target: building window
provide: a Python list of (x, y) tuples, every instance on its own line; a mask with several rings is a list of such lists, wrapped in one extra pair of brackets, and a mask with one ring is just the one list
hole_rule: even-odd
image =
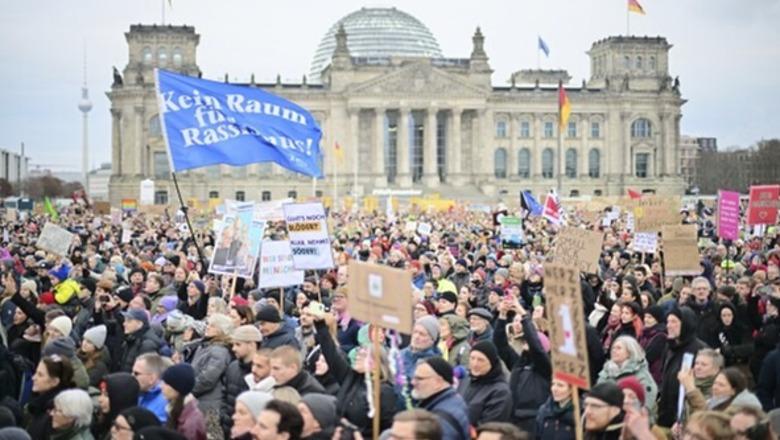
[(323, 191), (319, 190), (316, 190), (315, 193), (315, 197), (318, 198), (322, 198), (323, 196)]
[(423, 117), (419, 112), (412, 112), (412, 117), (409, 118), (412, 125), (412, 140), (411, 149), (412, 181), (416, 183), (420, 182), (422, 178), (424, 165), (424, 125), (417, 121), (422, 121)]
[(530, 138), (531, 134), (530, 129), (530, 122), (528, 121), (521, 121), (520, 124), (520, 137), (523, 138)]
[(637, 56), (636, 61), (636, 68), (638, 69), (642, 69), (643, 67), (643, 63), (642, 56)]
[(649, 59), (649, 67), (651, 70), (655, 70), (656, 68), (656, 58), (653, 56), (652, 55)]
[(437, 174), (441, 183), (446, 182), (447, 172), (447, 155), (448, 129), (448, 117), (444, 112), (437, 114), (437, 127), (436, 142), (437, 152), (436, 156), (437, 170)]
[(567, 137), (572, 138), (576, 138), (577, 136), (577, 123), (574, 121), (570, 121), (569, 123), (568, 121), (567, 133)]
[(591, 122), (591, 138), (597, 139), (601, 137), (600, 130), (600, 123), (598, 122)]
[(603, 192), (601, 189), (598, 189), (594, 190), (594, 196), (602, 196)]
[(627, 69), (629, 69), (631, 64), (630, 63), (630, 57), (626, 55), (625, 57), (624, 55), (624, 67)]
[(217, 191), (210, 191), (208, 195), (209, 199), (218, 199), (219, 197), (219, 192)]
[(554, 128), (553, 122), (549, 121), (545, 122), (544, 123), (544, 137), (547, 138), (553, 138)]
[(507, 136), (507, 125), (506, 121), (498, 121), (496, 124), (496, 137), (499, 138), (506, 138)]
[(288, 191), (287, 196), (287, 197), (295, 200), (296, 198), (297, 200), (297, 192), (293, 190), (294, 191)]
[(552, 149), (548, 148), (543, 151), (542, 156), (542, 177), (548, 179), (553, 177), (554, 169), (554, 154)]
[(155, 205), (167, 205), (168, 203), (168, 196), (167, 191), (162, 190), (160, 191), (155, 191), (154, 200)]
[(168, 56), (166, 48), (162, 47), (161, 46), (158, 50), (158, 64), (161, 66), (167, 66)]
[(569, 148), (565, 154), (565, 176), (569, 178), (575, 178), (577, 175), (577, 153), (575, 149)]
[(519, 151), (518, 158), (518, 176), (522, 178), (530, 178), (530, 168), (531, 156), (529, 148), (524, 148)]
[(594, 178), (600, 178), (600, 151), (594, 148), (590, 150), (588, 157), (588, 171), (589, 177)]
[(144, 64), (151, 64), (152, 62), (153, 55), (152, 53), (152, 49), (149, 47), (144, 47), (142, 53), (142, 59)]
[(154, 175), (156, 179), (169, 179), (169, 163), (166, 152), (153, 152)]
[(641, 178), (647, 178), (649, 175), (649, 169), (650, 153), (636, 153), (635, 168), (635, 173), (636, 177)]
[(148, 132), (149, 137), (157, 137), (161, 136), (161, 126), (160, 122), (159, 115), (155, 115), (149, 119)]
[(494, 174), (496, 178), (502, 179), (506, 178), (507, 170), (507, 152), (505, 148), (497, 148), (494, 154)]
[(580, 191), (575, 189), (570, 191), (570, 197), (579, 197), (580, 195)]
[(181, 49), (177, 47), (175, 48), (174, 48), (172, 57), (174, 66), (179, 67), (181, 67), (183, 63), (183, 59), (181, 51)]
[(235, 200), (242, 202), (245, 201), (245, 192), (243, 191), (237, 191), (235, 194)]
[(631, 136), (634, 138), (646, 138), (651, 137), (652, 133), (650, 120), (643, 118), (641, 118), (634, 121), (631, 126)]
[(271, 192), (269, 191), (263, 191), (261, 194), (261, 200), (264, 201), (270, 201), (272, 198)]

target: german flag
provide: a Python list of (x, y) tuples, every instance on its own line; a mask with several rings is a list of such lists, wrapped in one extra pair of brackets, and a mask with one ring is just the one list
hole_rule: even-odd
[(559, 81), (559, 97), (558, 101), (559, 107), (559, 130), (563, 132), (567, 128), (568, 124), (569, 117), (571, 112), (571, 107), (569, 99), (563, 86), (562, 81)]
[(628, 10), (631, 12), (637, 13), (638, 14), (645, 15), (645, 12), (643, 8), (638, 1), (639, 0), (628, 0)]

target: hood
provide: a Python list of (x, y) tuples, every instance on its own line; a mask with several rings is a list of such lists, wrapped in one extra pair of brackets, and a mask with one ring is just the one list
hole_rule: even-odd
[(683, 345), (689, 342), (695, 338), (698, 324), (697, 320), (697, 316), (695, 312), (687, 306), (683, 306), (678, 309), (674, 309), (670, 314), (674, 314), (680, 319), (682, 324), (679, 338), (678, 339), (680, 345)]
[(466, 319), (454, 314), (444, 315), (441, 319), (447, 320), (450, 327), (452, 335), (455, 341), (459, 341), (463, 340), (467, 338), (470, 332), (469, 323)]
[(124, 372), (108, 374), (104, 380), (105, 385), (109, 399), (110, 405), (109, 419), (112, 420), (122, 411), (138, 404), (139, 391), (139, 384), (132, 374)]

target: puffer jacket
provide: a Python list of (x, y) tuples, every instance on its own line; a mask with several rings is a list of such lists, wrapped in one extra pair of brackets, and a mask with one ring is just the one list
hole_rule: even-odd
[(199, 408), (204, 414), (210, 411), (216, 411), (220, 409), (224, 394), (222, 379), (231, 360), (232, 355), (225, 342), (219, 339), (204, 339), (195, 352), (191, 364), (196, 373), (196, 379), (192, 394), (197, 398)]
[(503, 373), (502, 365), (498, 362), (486, 375), (478, 377), (471, 376), (460, 382), (459, 391), (468, 405), (469, 421), (474, 427), (490, 422), (508, 422), (512, 411), (512, 394)]
[(234, 359), (228, 366), (225, 372), (223, 380), (224, 388), (224, 397), (222, 400), (222, 410), (220, 416), (223, 429), (228, 434), (232, 425), (232, 415), (234, 411), (236, 398), (241, 393), (249, 389), (249, 385), (244, 378), (247, 374), (251, 374), (252, 362), (245, 363), (240, 359)]
[(58, 284), (53, 288), (54, 292), (54, 296), (57, 303), (61, 305), (64, 305), (71, 301), (80, 292), (81, 288), (78, 282), (72, 279), (66, 279)]
[(553, 401), (551, 396), (539, 410), (536, 419), (535, 439), (540, 440), (571, 440), (575, 439), (575, 429), (574, 410), (572, 401), (570, 399), (563, 407)]
[(451, 440), (466, 440), (470, 439), (470, 429), (467, 405), (461, 395), (456, 392), (453, 388), (447, 388), (435, 394), (420, 402), (419, 407), (436, 415), (439, 419), (442, 430), (442, 439)]
[(288, 345), (300, 350), (300, 345), (293, 332), (290, 332), (285, 326), (281, 326), (276, 332), (264, 337), (261, 344), (262, 348), (274, 349), (286, 345)]
[(137, 357), (144, 353), (157, 352), (164, 346), (164, 342), (148, 324), (144, 324), (142, 328), (131, 334), (125, 334), (125, 338), (122, 347), (123, 349), (119, 364), (119, 371), (131, 372), (135, 361)]
[(621, 366), (612, 361), (607, 361), (599, 374), (598, 383), (609, 381), (616, 382), (623, 378), (630, 376), (634, 376), (642, 385), (644, 389), (646, 405), (652, 417), (656, 412), (656, 400), (658, 393), (657, 384), (650, 373), (646, 358), (636, 359), (628, 359)]

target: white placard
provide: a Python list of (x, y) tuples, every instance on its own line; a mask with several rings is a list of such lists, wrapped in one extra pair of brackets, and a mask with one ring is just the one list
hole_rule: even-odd
[(638, 252), (651, 253), (655, 253), (657, 249), (657, 241), (658, 237), (657, 233), (653, 232), (648, 232), (644, 233), (640, 232), (634, 235), (633, 245), (633, 249)]
[(121, 243), (123, 244), (130, 243), (132, 236), (132, 231), (129, 229), (123, 229), (122, 232)]
[(61, 227), (51, 223), (46, 223), (36, 243), (37, 247), (63, 257), (67, 257), (70, 247), (73, 242), (75, 235)]
[(155, 185), (153, 180), (149, 179), (146, 179), (140, 182), (140, 205), (154, 205), (154, 199)]
[(333, 268), (334, 264), (330, 240), (328, 236), (327, 217), (322, 203), (318, 202), (285, 204), (284, 211), (292, 253), (295, 268), (300, 270), (315, 269), (328, 269)]
[(429, 223), (422, 223), (422, 222), (418, 224), (417, 231), (420, 235), (427, 236), (431, 235), (432, 227)]
[(413, 233), (417, 231), (418, 225), (416, 221), (407, 221), (405, 225), (404, 231), (407, 233)]
[(634, 216), (633, 214), (629, 212), (626, 217), (626, 227), (628, 231), (633, 232), (634, 230)]
[(294, 269), (290, 245), (290, 241), (262, 241), (260, 260), (260, 269), (258, 283), (258, 288), (270, 288), (292, 286), (302, 284), (304, 279), (304, 271)]

